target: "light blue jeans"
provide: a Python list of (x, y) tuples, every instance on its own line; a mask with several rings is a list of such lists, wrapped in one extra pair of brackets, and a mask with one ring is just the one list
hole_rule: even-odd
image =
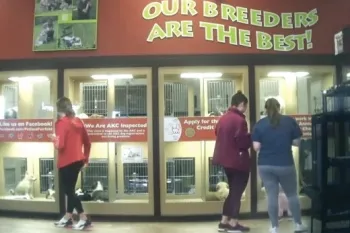
[(272, 227), (278, 227), (278, 212), (279, 208), (278, 204), (279, 186), (280, 184), (287, 197), (289, 203), (289, 207), (294, 219), (295, 223), (301, 224), (301, 213), (299, 200), (297, 192), (297, 180), (296, 171), (294, 166), (259, 166), (258, 168), (260, 176), (265, 188), (267, 194), (268, 204), (268, 212)]

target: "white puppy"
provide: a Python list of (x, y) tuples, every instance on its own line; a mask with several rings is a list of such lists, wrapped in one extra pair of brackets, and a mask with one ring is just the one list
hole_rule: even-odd
[(216, 189), (217, 191), (215, 193), (216, 198), (221, 201), (224, 201), (227, 197), (229, 194), (229, 187), (227, 183), (225, 182), (219, 182), (218, 184), (217, 182)]
[(28, 174), (26, 171), (25, 176), (18, 184), (15, 189), (16, 190), (10, 190), (10, 192), (12, 195), (19, 196), (24, 196), (26, 200), (27, 199), (33, 199), (32, 191), (33, 187), (33, 183), (37, 180), (36, 179), (33, 175)]
[[(279, 189), (278, 202), (279, 209), (278, 210), (279, 216), (280, 218), (283, 217), (283, 216), (286, 211), (289, 217), (292, 215), (290, 210), (289, 207), (288, 199), (286, 195), (280, 185)], [(266, 192), (265, 187), (263, 187), (262, 186), (261, 191)]]

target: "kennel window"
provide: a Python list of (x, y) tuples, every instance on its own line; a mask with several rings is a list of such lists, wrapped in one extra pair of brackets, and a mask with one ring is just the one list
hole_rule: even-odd
[(25, 174), (27, 170), (27, 159), (25, 158), (5, 158), (3, 159), (3, 163), (5, 186), (5, 191), (8, 192), (12, 189), (15, 189), (17, 185), (25, 176)]
[(107, 158), (95, 159), (97, 158), (93, 158), (89, 160), (89, 166), (84, 169), (81, 174), (81, 186), (82, 190), (89, 192), (93, 191), (94, 184), (99, 181), (102, 183), (104, 190), (108, 190), (108, 160)]
[(279, 81), (277, 80), (263, 79), (259, 81), (260, 89), (259, 87), (260, 93), (260, 109), (261, 111), (266, 108), (264, 108), (266, 100), (264, 100), (268, 97), (273, 96), (279, 96)]
[(123, 164), (124, 184), (124, 193), (127, 194), (147, 194), (148, 192), (148, 160), (144, 160), (144, 162), (142, 163), (125, 163)]
[(5, 108), (4, 108), (6, 112), (5, 115), (5, 119), (15, 119), (17, 118), (18, 106), (18, 85), (16, 84), (3, 84), (2, 87), (2, 95), (4, 96), (5, 104)]
[(221, 166), (215, 165), (214, 166), (212, 162), (212, 158), (211, 156), (208, 160), (209, 174), (209, 178), (208, 176), (209, 182), (208, 192), (215, 192), (217, 183), (222, 182), (227, 182), (227, 178), (225, 174), (224, 168)]
[(188, 110), (188, 86), (184, 84), (180, 83), (166, 83), (164, 86), (165, 109), (165, 116), (174, 116), (176, 117), (187, 116), (189, 115)]
[(40, 184), (40, 192), (43, 193), (47, 192), (48, 189), (54, 189), (54, 159), (48, 158), (44, 158), (46, 159), (41, 158), (40, 160), (39, 158)]
[(220, 80), (214, 80), (212, 81), (208, 81), (207, 85), (208, 85), (207, 89), (208, 113), (209, 114), (213, 114), (223, 112), (230, 106), (231, 97), (234, 93), (234, 82), (232, 81)]
[(107, 82), (93, 82), (89, 83), (81, 83), (80, 86), (82, 93), (82, 102), (84, 113), (90, 116), (90, 115), (95, 114), (105, 116), (107, 116)]
[(126, 85), (115, 85), (115, 111), (120, 112), (120, 116), (147, 116), (147, 85), (131, 85), (127, 82)]
[(195, 158), (172, 158), (167, 161), (166, 165), (167, 173), (167, 194), (184, 195), (190, 195), (195, 194)]
[(16, 84), (3, 84), (2, 87), (2, 95), (4, 96), (5, 100), (5, 109), (17, 107), (18, 105), (18, 85)]
[(34, 83), (32, 87), (33, 89), (33, 116), (31, 116), (35, 119), (49, 119), (53, 117), (53, 112), (54, 108), (51, 104), (51, 82), (49, 81), (44, 81), (46, 82)]

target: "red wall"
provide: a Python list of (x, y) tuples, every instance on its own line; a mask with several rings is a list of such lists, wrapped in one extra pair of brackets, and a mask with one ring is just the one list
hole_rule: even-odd
[[(252, 48), (223, 44), (215, 42), (205, 41), (203, 29), (199, 29), (198, 22), (202, 21), (223, 23), (245, 29), (250, 29), (253, 36), (257, 29), (264, 32), (285, 34), (302, 33), (306, 29), (283, 29), (279, 27), (270, 29), (263, 29), (252, 26), (242, 25), (226, 22), (222, 20), (205, 18), (201, 14), (203, 0), (196, 0), (199, 14), (193, 17), (187, 16), (161, 17), (153, 20), (147, 21), (142, 18), (142, 10), (152, 0), (100, 0), (99, 6), (98, 43), (98, 48), (94, 51), (56, 52), (32, 52), (32, 37), (34, 4), (35, 0), (0, 0), (0, 59), (38, 58), (51, 57), (84, 56), (134, 55), (179, 54), (202, 54), (225, 53), (237, 54), (260, 53), (276, 53), (272, 51), (255, 50), (255, 41), (252, 37)], [(244, 7), (271, 11), (277, 13), (303, 11), (308, 12), (314, 8), (318, 9), (319, 20), (317, 24), (311, 28), (313, 32), (313, 49), (302, 51), (293, 51), (288, 53), (333, 54), (333, 35), (350, 23), (350, 0), (289, 0), (285, 1), (277, 0), (221, 0), (221, 2)], [(195, 38), (179, 38), (156, 40), (152, 43), (146, 41), (148, 34), (154, 23), (164, 24), (164, 20), (193, 20)]]

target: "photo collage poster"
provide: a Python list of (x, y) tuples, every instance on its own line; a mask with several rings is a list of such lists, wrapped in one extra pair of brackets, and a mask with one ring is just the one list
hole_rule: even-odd
[(33, 51), (55, 51), (78, 50), (89, 50), (96, 49), (97, 45), (97, 30), (98, 8), (98, 0), (35, 0), (35, 12), (33, 34)]

